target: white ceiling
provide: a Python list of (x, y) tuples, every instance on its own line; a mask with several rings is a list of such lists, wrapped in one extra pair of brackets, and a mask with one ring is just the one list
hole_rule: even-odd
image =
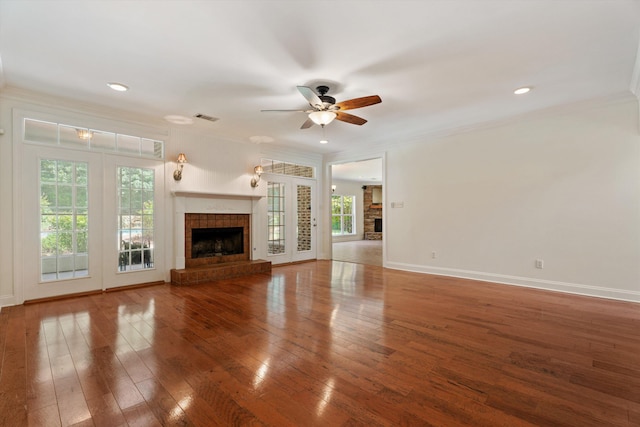
[(377, 158), (368, 160), (332, 165), (332, 180), (339, 180), (370, 184), (382, 184), (383, 177), (382, 170), (382, 158)]
[[(640, 1), (541, 0), (357, 1), (344, 0), (284, 1), (56, 1), (0, 0), (0, 85), (36, 91), (162, 119), (166, 115), (192, 116), (200, 112), (220, 119), (214, 123), (199, 121), (196, 125), (227, 141), (274, 140), (270, 143), (323, 154), (411, 140), (573, 102), (628, 93), (634, 85), (640, 26)], [(325, 127), (329, 144), (320, 145), (321, 127), (299, 130), (306, 118), (303, 113), (265, 113), (260, 109), (297, 109), (308, 105), (295, 86), (328, 82), (337, 101), (375, 94), (381, 95), (382, 104), (349, 111), (370, 121), (361, 127), (336, 121)], [(111, 80), (130, 86), (127, 93), (116, 93), (105, 86)], [(514, 96), (513, 90), (526, 84), (534, 87), (528, 95)]]

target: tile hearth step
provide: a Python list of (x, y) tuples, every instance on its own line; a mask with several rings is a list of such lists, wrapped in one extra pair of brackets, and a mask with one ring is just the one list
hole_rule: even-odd
[(242, 261), (219, 264), (215, 264), (185, 269), (171, 269), (171, 284), (179, 286), (191, 285), (206, 282), (260, 273), (271, 273), (271, 262), (263, 260), (255, 260), (251, 261)]

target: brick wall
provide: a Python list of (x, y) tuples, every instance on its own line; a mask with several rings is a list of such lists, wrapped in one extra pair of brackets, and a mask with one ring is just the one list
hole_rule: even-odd
[(381, 185), (367, 185), (363, 192), (364, 229), (364, 240), (382, 240), (382, 232), (375, 232), (375, 219), (382, 219), (383, 213), (382, 204), (374, 205), (372, 195), (374, 187), (375, 188), (383, 189)]
[(311, 226), (312, 228), (311, 219), (311, 187), (309, 186), (297, 185), (297, 194), (298, 204), (297, 208), (298, 216), (298, 225), (297, 223), (298, 234), (297, 249), (298, 251), (311, 250)]

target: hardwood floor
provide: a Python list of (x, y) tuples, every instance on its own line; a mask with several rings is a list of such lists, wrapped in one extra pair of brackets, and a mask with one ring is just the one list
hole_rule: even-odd
[(333, 243), (332, 246), (332, 259), (335, 261), (340, 261), (351, 262), (370, 265), (382, 266), (382, 240), (357, 240), (355, 241), (349, 241)]
[(160, 285), (2, 309), (0, 313), (0, 426), (94, 426), (214, 425), (331, 426), (640, 426), (640, 305), (487, 283), (389, 270), (346, 262), (321, 261), (273, 268), (274, 272), (185, 287)]

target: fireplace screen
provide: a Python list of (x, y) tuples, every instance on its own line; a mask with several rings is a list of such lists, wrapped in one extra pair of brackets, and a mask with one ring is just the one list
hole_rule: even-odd
[(243, 227), (228, 227), (224, 228), (192, 228), (192, 243), (191, 258), (205, 258), (238, 254), (243, 254), (244, 250), (243, 243)]

